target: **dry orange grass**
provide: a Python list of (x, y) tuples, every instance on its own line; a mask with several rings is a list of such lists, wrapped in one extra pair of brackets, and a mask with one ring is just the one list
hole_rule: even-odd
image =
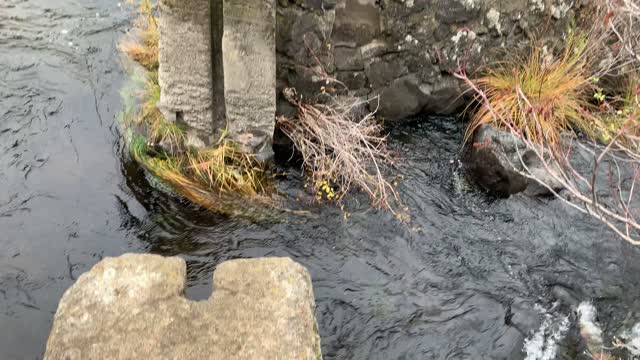
[(478, 98), (480, 104), (473, 116), (466, 134), (467, 141), (480, 125), (489, 123), (502, 128), (507, 128), (536, 143), (556, 146), (563, 131), (574, 128), (590, 135), (600, 126), (600, 122), (591, 112), (594, 107), (590, 101), (594, 90), (590, 60), (587, 53), (587, 38), (570, 33), (566, 41), (563, 53), (558, 56), (547, 55), (541, 47), (534, 47), (526, 58), (500, 64), (485, 75), (473, 81), (474, 85), (483, 90), (487, 98), (484, 102)]
[(155, 13), (155, 7), (150, 0), (126, 0), (126, 4), (135, 5), (138, 16), (134, 24), (134, 28), (138, 31), (139, 39), (126, 41), (121, 44), (121, 49), (134, 60), (139, 63), (147, 69), (151, 71), (157, 70), (159, 66), (158, 54), (159, 40), (158, 28)]
[(145, 168), (156, 176), (172, 186), (176, 191), (187, 199), (212, 211), (220, 211), (226, 213), (235, 213), (243, 210), (242, 206), (236, 209), (240, 199), (249, 200), (255, 205), (275, 206), (275, 202), (263, 195), (267, 193), (265, 175), (262, 165), (250, 156), (239, 152), (230, 144), (221, 144), (218, 148), (201, 151), (195, 151), (179, 156), (173, 157), (163, 153), (158, 153), (148, 146), (146, 138), (138, 135), (133, 138), (130, 144), (130, 150), (133, 158)]
[(220, 193), (227, 192), (233, 192), (248, 195), (255, 195), (265, 192), (264, 184), (265, 170), (263, 164), (257, 161), (254, 156), (240, 152), (237, 148), (228, 143), (224, 142), (214, 148), (197, 151), (188, 155), (188, 161), (189, 165), (186, 169), (192, 178), (196, 179), (205, 184), (211, 189)]

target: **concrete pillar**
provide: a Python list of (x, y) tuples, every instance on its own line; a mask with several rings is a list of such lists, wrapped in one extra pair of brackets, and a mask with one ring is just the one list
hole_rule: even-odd
[(159, 81), (161, 89), (160, 109), (168, 120), (186, 125), (189, 144), (199, 147), (209, 146), (216, 128), (224, 124), (224, 109), (220, 110), (220, 104), (224, 105), (223, 94), (214, 92), (215, 84), (221, 82), (220, 73), (214, 72), (212, 57), (216, 49), (212, 41), (216, 28), (212, 23), (214, 9), (209, 0), (159, 0), (160, 15), (159, 20)]
[(160, 108), (168, 119), (186, 125), (189, 145), (200, 147), (208, 146), (216, 142), (222, 130), (228, 130), (229, 137), (238, 143), (243, 151), (256, 154), (265, 161), (272, 155), (271, 147), (275, 122), (276, 100), (276, 87), (275, 0), (160, 0), (160, 18), (159, 22), (160, 40)]
[(244, 152), (257, 154), (260, 159), (267, 160), (272, 154), (271, 144), (275, 125), (276, 91), (275, 22), (276, 0), (160, 0), (160, 62), (159, 77), (161, 89), (160, 108), (169, 120), (188, 125), (189, 144), (201, 147), (211, 145), (217, 140), (221, 130), (227, 130), (231, 139), (236, 141)]
[(222, 41), (222, 53), (224, 72), (224, 89), (226, 112), (230, 136), (247, 151), (258, 154), (261, 158), (269, 158), (272, 154), (271, 144), (275, 125), (276, 95), (275, 16), (276, 4), (275, 0), (222, 0), (224, 25)]

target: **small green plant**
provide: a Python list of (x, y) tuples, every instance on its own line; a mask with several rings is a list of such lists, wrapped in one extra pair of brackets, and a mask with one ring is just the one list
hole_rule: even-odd
[(597, 87), (594, 94), (594, 99), (598, 101), (599, 103), (603, 103), (605, 101), (606, 97), (607, 96), (603, 93), (604, 89), (600, 87)]

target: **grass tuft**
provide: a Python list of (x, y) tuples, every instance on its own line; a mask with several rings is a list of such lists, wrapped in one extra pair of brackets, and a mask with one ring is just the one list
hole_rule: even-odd
[(138, 16), (135, 21), (134, 26), (139, 32), (141, 42), (135, 42), (131, 41), (121, 44), (121, 49), (133, 59), (150, 71), (157, 71), (159, 66), (158, 53), (159, 55), (159, 35), (157, 21), (155, 13), (156, 11), (156, 5), (150, 0), (126, 0), (127, 4), (136, 6), (136, 11)]
[(604, 127), (603, 122), (591, 114), (594, 106), (591, 96), (595, 88), (591, 72), (591, 61), (588, 57), (586, 35), (578, 34), (574, 31), (569, 31), (562, 54), (558, 56), (547, 54), (544, 48), (534, 46), (527, 57), (500, 64), (490, 70), (483, 76), (475, 80), (474, 84), (486, 94), (488, 106), (481, 101), (472, 118), (466, 134), (466, 141), (470, 138), (478, 127), (483, 124), (491, 124), (501, 128), (511, 128), (533, 142), (555, 146), (559, 141), (561, 133), (571, 128), (577, 129), (591, 136)]
[(209, 188), (218, 192), (233, 192), (248, 195), (256, 195), (265, 191), (264, 185), (265, 181), (265, 170), (262, 164), (256, 160), (253, 156), (240, 152), (237, 148), (230, 143), (224, 142), (215, 148), (191, 152), (188, 157), (188, 165), (187, 169), (194, 179), (198, 179), (201, 183), (206, 184)]

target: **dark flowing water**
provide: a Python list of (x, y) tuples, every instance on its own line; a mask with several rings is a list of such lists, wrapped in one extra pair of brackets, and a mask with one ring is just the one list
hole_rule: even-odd
[[(399, 224), (392, 215), (369, 210), (364, 204), (347, 221), (335, 207), (310, 205), (319, 218), (291, 216), (277, 223), (257, 223), (220, 216), (196, 209), (151, 187), (140, 169), (123, 154), (115, 123), (121, 105), (118, 93), (124, 78), (116, 51), (117, 41), (132, 20), (111, 0), (0, 0), (0, 301), (0, 359), (40, 359), (57, 303), (76, 278), (104, 257), (130, 252), (147, 252), (180, 256), (188, 261), (188, 296), (197, 299), (209, 297), (212, 272), (218, 263), (239, 257), (288, 256), (305, 265), (312, 274), (325, 359), (534, 359), (555, 358), (552, 350), (556, 333), (561, 340), (557, 356), (574, 359), (578, 340), (573, 309), (579, 301), (594, 301), (608, 339), (619, 330), (622, 322), (638, 321), (640, 251), (625, 244), (593, 222), (550, 199), (493, 199), (465, 185), (457, 169), (463, 127), (456, 120), (429, 118), (393, 130), (391, 141), (405, 157), (398, 171), (404, 178), (398, 187), (413, 219), (409, 225)], [(281, 187), (294, 192), (303, 186), (294, 176), (282, 182)]]

